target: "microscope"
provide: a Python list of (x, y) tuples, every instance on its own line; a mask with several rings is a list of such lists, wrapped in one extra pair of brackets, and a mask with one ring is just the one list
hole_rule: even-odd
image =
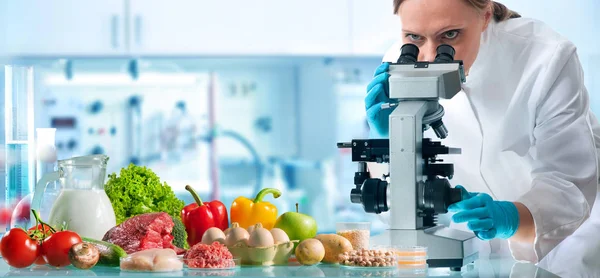
[[(466, 81), (462, 61), (454, 59), (455, 50), (451, 46), (443, 44), (437, 48), (437, 56), (433, 62), (418, 62), (419, 48), (413, 44), (404, 44), (401, 49), (401, 54), (397, 62), (389, 65), (389, 93), (390, 103), (384, 104), (384, 109), (395, 108), (389, 117), (389, 139), (370, 139), (339, 143), (337, 148), (351, 148), (353, 162), (358, 162), (358, 169), (353, 180), (356, 186), (350, 193), (351, 202), (361, 204), (366, 212), (378, 214), (389, 211), (390, 215), (389, 229), (371, 240), (372, 244), (390, 246), (425, 246), (428, 250), (428, 267), (448, 267), (456, 271), (477, 259), (476, 239), (473, 233), (453, 229), (437, 224), (437, 216), (448, 212), (448, 206), (462, 200), (461, 191), (451, 187), (448, 179), (452, 179), (454, 172), (453, 164), (443, 162), (438, 156), (443, 155), (461, 154), (461, 149), (448, 147), (429, 138), (423, 138), (423, 133), (431, 127), (439, 139), (448, 137), (448, 132), (442, 120), (445, 111), (439, 103), (439, 98), (450, 99), (461, 90), (461, 83)], [(366, 162), (389, 163), (389, 174), (381, 178), (371, 178)]]

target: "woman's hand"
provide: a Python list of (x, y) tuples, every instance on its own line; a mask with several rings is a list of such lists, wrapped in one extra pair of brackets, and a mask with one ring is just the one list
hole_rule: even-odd
[(452, 216), (452, 220), (456, 223), (460, 223), (467, 222), (467, 227), (474, 232), (477, 237), (483, 240), (489, 240), (495, 238), (500, 238), (507, 239), (513, 237), (519, 228), (520, 222), (520, 215), (516, 205), (514, 203), (505, 201), (494, 201), (490, 195), (483, 193), (470, 193), (461, 186), (456, 186), (463, 191), (463, 200), (450, 206), (448, 211), (458, 212)]
[(374, 77), (367, 87), (367, 94), (365, 98), (365, 106), (367, 114), (367, 118), (370, 128), (370, 138), (387, 138), (389, 135), (389, 116), (393, 110), (393, 108), (387, 109), (382, 109), (382, 104), (389, 102), (388, 92), (389, 88), (389, 83), (388, 81), (390, 74), (387, 72), (389, 68), (389, 63), (383, 63), (375, 71)]

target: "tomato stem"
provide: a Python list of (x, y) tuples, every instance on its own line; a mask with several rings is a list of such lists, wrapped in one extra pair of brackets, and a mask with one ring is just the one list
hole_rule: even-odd
[(50, 230), (52, 233), (56, 233), (56, 230), (50, 225), (41, 220), (41, 218), (39, 214), (36, 210), (32, 209), (32, 213), (33, 213), (36, 220), (36, 230), (39, 230), (40, 226), (38, 223), (40, 223), (42, 227), (42, 232), (44, 235), (44, 239), (46, 236), (45, 230), (44, 226), (48, 226)]
[(38, 227), (40, 223), (39, 224), (40, 218), (36, 211), (34, 210), (31, 211), (33, 212), (36, 223), (35, 226), (37, 231), (38, 229), (39, 231), (39, 227)]

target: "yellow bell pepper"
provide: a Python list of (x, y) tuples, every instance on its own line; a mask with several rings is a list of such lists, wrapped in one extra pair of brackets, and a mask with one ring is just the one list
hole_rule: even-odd
[(279, 190), (271, 188), (265, 188), (260, 191), (253, 200), (241, 196), (235, 199), (231, 205), (230, 212), (231, 223), (237, 222), (240, 227), (247, 229), (256, 224), (261, 223), (264, 228), (269, 230), (273, 228), (278, 214), (276, 206), (268, 202), (263, 202), (262, 200), (266, 194), (273, 194), (274, 199), (281, 196), (281, 192)]

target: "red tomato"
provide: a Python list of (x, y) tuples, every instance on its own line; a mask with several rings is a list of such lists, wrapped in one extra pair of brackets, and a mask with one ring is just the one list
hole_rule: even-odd
[(17, 228), (14, 228), (5, 234), (1, 241), (0, 247), (0, 251), (4, 260), (11, 266), (17, 268), (24, 268), (33, 264), (40, 255), (40, 249), (37, 242), (29, 237), (29, 236), (25, 230)]
[(80, 237), (77, 233), (70, 231), (61, 231), (53, 234), (48, 237), (43, 241), (42, 246), (42, 255), (46, 262), (50, 265), (56, 267), (62, 267), (67, 266), (71, 264), (68, 253), (69, 253), (70, 248), (75, 244), (83, 242)]
[[(35, 240), (40, 244), (41, 244), (44, 238), (50, 236), (52, 233), (50, 226), (46, 225), (38, 224), (38, 225), (31, 228), (28, 231), (29, 236), (34, 240)], [(47, 263), (45, 259), (43, 257), (41, 253), (41, 245), (40, 248), (40, 255), (36, 261), (35, 262), (36, 265), (46, 265)]]
[(44, 238), (49, 236), (53, 233), (50, 227), (51, 226), (39, 224), (38, 225), (33, 227), (28, 230), (28, 233), (32, 239), (37, 240), (40, 244)]
[[(39, 265), (46, 265), (47, 263), (43, 256), (42, 256), (40, 251), (40, 255), (34, 263), (34, 264)], [(41, 247), (40, 245), (38, 249), (42, 250), (41, 249)]]
[(38, 225), (31, 228), (27, 231), (32, 231), (39, 230), (43, 232), (46, 232), (49, 236), (51, 233), (51, 229), (49, 225), (43, 224), (38, 224)]

